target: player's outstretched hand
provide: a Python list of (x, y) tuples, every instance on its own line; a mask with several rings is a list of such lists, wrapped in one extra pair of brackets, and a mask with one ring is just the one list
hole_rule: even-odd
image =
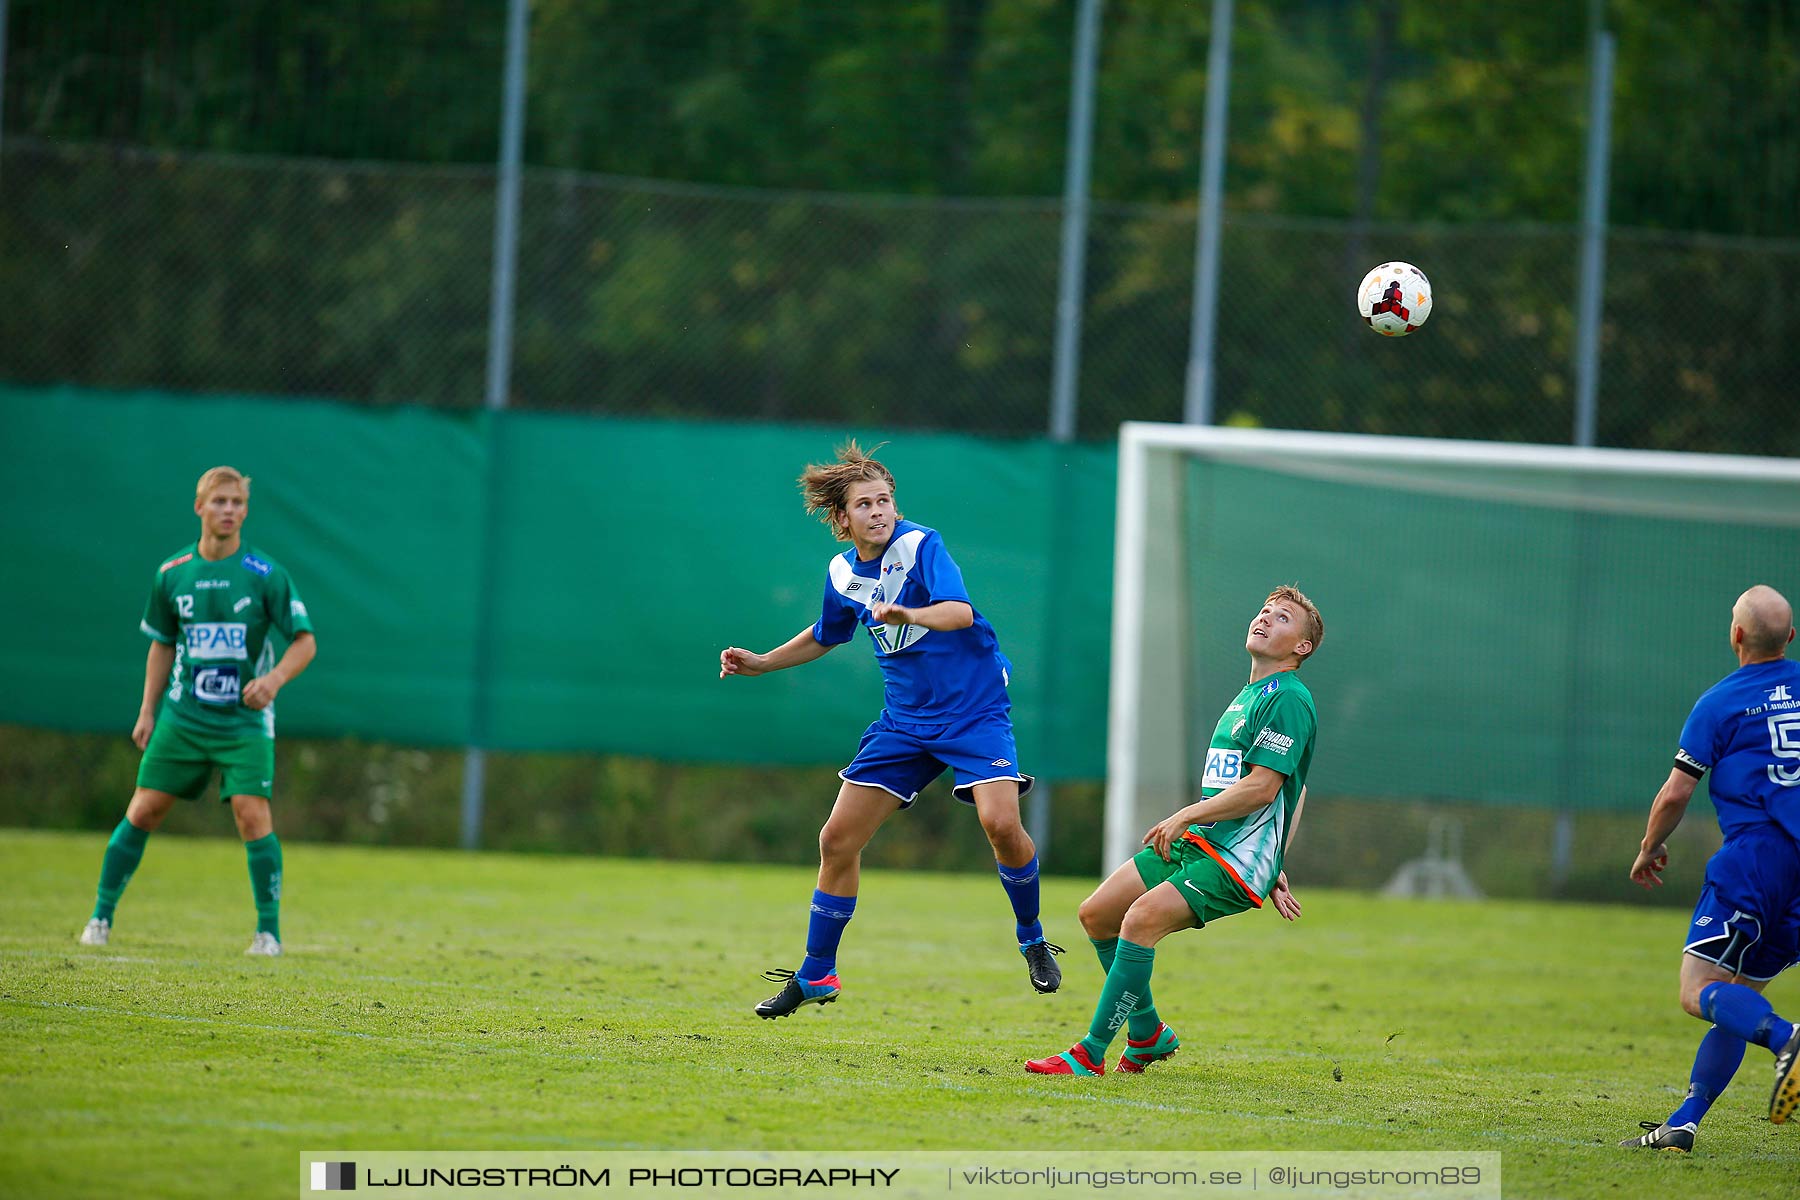
[(883, 624), (900, 625), (914, 624), (914, 614), (911, 609), (895, 604), (883, 602), (869, 606), (871, 615)]
[(732, 675), (755, 676), (764, 673), (765, 669), (762, 663), (762, 656), (738, 647), (727, 647), (720, 654), (720, 679)]
[(1142, 844), (1152, 847), (1163, 861), (1170, 861), (1170, 846), (1185, 833), (1188, 823), (1178, 812), (1151, 827), (1144, 836)]
[(1271, 891), (1270, 896), (1276, 911), (1283, 918), (1291, 922), (1297, 920), (1301, 914), (1301, 904), (1293, 894), (1284, 871), (1279, 874)]
[(1660, 874), (1667, 867), (1668, 855), (1666, 844), (1659, 844), (1651, 850), (1640, 850), (1631, 867), (1630, 874), (1632, 881), (1647, 889), (1664, 884)]
[(281, 685), (266, 675), (253, 678), (243, 689), (241, 700), (244, 706), (253, 710), (262, 710), (272, 703)]
[(138, 717), (131, 736), (133, 742), (140, 751), (145, 749), (153, 731), (156, 719), (154, 713), (143, 713)]

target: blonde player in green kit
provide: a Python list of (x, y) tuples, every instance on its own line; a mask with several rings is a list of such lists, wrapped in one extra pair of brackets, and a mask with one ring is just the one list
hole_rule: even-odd
[[(281, 954), (279, 922), (282, 853), (273, 829), (269, 802), (274, 776), (274, 700), (280, 689), (309, 666), (316, 650), (307, 611), (285, 570), (259, 550), (241, 544), (251, 481), (232, 467), (205, 471), (198, 482), (194, 510), (202, 525), (201, 538), (166, 558), (156, 570), (141, 627), (150, 640), (142, 704), (132, 737), (143, 753), (133, 796), (105, 851), (94, 910), (78, 941), (99, 947), (109, 943), (114, 909), (142, 856), (146, 841), (179, 799), (197, 800), (219, 770), (221, 799), (229, 803), (245, 845), (258, 926), (246, 954), (271, 957)], [(277, 663), (272, 631), (289, 643)]]
[(1250, 680), (1223, 713), (1210, 740), (1199, 799), (1152, 827), (1143, 839), (1146, 848), (1121, 866), (1080, 906), (1079, 917), (1107, 974), (1088, 1035), (1065, 1052), (1025, 1063), (1028, 1073), (1052, 1075), (1104, 1075), (1106, 1050), (1122, 1026), (1127, 1026), (1127, 1043), (1117, 1069), (1135, 1074), (1175, 1053), (1180, 1041), (1158, 1016), (1149, 987), (1156, 943), (1167, 935), (1270, 903), (1283, 918), (1293, 921), (1301, 911), (1282, 870), (1285, 851), (1299, 819), (1317, 726), (1315, 703), (1296, 672), (1322, 641), (1324, 628), (1316, 606), (1294, 587), (1282, 586), (1271, 593), (1249, 627), (1245, 647), (1251, 658)]

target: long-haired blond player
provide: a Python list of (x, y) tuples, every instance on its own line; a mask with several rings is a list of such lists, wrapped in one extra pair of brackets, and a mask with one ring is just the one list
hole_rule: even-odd
[(905, 520), (896, 507), (894, 476), (853, 441), (839, 449), (834, 463), (809, 466), (799, 480), (807, 510), (816, 513), (849, 549), (830, 560), (819, 621), (765, 655), (730, 646), (721, 653), (721, 676), (753, 676), (811, 662), (866, 629), (884, 676), (886, 706), (865, 732), (820, 836), (820, 870), (811, 905), (806, 953), (796, 969), (765, 973), (784, 987), (754, 1010), (763, 1018), (784, 1017), (806, 1003), (832, 1003), (841, 992), (835, 960), (841, 936), (856, 907), (862, 851), (888, 816), (913, 804), (920, 791), (947, 768), (953, 772), (955, 797), (975, 808), (993, 849), (1001, 881), (1014, 910), (1016, 937), (1035, 990), (1055, 992), (1062, 977), (1039, 921), (1038, 861), (1035, 846), (1020, 822), (1019, 799), (1033, 783), (1018, 767), (1007, 691), (1010, 667), (988, 622), (973, 607), (959, 570), (937, 531)]

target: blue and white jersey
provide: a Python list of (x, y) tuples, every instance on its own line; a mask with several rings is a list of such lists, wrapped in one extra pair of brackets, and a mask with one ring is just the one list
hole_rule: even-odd
[(860, 562), (854, 547), (831, 559), (823, 597), (822, 615), (811, 631), (816, 641), (829, 646), (850, 642), (859, 623), (868, 630), (884, 677), (886, 710), (896, 721), (939, 724), (986, 712), (1006, 711), (1009, 662), (1000, 652), (994, 631), (977, 610), (971, 627), (954, 631), (932, 631), (921, 626), (883, 624), (871, 617), (870, 606), (884, 602), (915, 608), (946, 601), (971, 603), (961, 573), (937, 531), (905, 520), (898, 522), (880, 559)]
[(1711, 769), (1710, 795), (1726, 838), (1760, 827), (1778, 826), (1800, 846), (1800, 663), (1783, 659), (1743, 666), (1709, 689), (1697, 702), (1682, 731), (1675, 767), (1698, 778)]

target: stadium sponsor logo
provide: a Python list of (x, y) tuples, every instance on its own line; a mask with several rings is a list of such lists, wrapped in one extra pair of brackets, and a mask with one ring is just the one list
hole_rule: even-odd
[(159, 573), (165, 572), (172, 568), (180, 565), (189, 561), (195, 556), (190, 552), (163, 563), (159, 569)]
[(233, 665), (203, 667), (195, 671), (192, 685), (195, 698), (202, 703), (217, 705), (236, 705), (240, 700), (240, 678), (237, 668)]
[(243, 566), (249, 570), (259, 575), (266, 576), (271, 572), (272, 568), (271, 564), (253, 554), (246, 553), (241, 560)]
[(354, 1162), (315, 1162), (310, 1165), (311, 1191), (335, 1191), (356, 1189), (356, 1166)]
[(186, 626), (184, 631), (187, 656), (197, 659), (247, 659), (247, 626), (240, 622), (196, 622)]
[(233, 613), (240, 612), (252, 602), (252, 597), (246, 596), (239, 599), (233, 606)]
[(230, 581), (221, 579), (201, 579), (195, 581), (194, 586), (197, 590), (227, 588), (231, 586)]
[(1294, 739), (1290, 736), (1282, 734), (1271, 729), (1264, 729), (1258, 736), (1255, 743), (1256, 747), (1271, 749), (1280, 754), (1288, 754), (1293, 749)]

